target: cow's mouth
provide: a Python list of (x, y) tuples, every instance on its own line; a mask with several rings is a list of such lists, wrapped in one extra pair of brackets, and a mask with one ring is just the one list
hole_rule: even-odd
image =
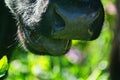
[(27, 30), (27, 29), (20, 26), (19, 25), (18, 31), (20, 40), (22, 41), (20, 42), (24, 42), (23, 43), (26, 48), (34, 53), (40, 54), (43, 55), (54, 55), (52, 56), (58, 55), (62, 55), (66, 53), (70, 48), (71, 44), (71, 40), (58, 39), (54, 39), (50, 37), (45, 37), (47, 36), (40, 35), (33, 31)]

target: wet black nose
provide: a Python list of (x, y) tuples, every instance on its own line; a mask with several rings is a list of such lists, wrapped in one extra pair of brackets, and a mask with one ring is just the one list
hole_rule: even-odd
[[(76, 0), (76, 2), (72, 3), (72, 0), (71, 1), (67, 0), (63, 0), (56, 2), (53, 0), (51, 0), (47, 10), (45, 14), (44, 14), (40, 24), (40, 29), (37, 31), (45, 35), (52, 37), (54, 39), (60, 39), (73, 40), (71, 39), (78, 40), (91, 40), (95, 39), (99, 36), (104, 20), (104, 12), (102, 4), (99, 2), (98, 2), (99, 4), (93, 2), (88, 0)], [(68, 3), (69, 1), (69, 5)]]
[[(72, 40), (70, 39), (83, 40), (90, 40), (93, 35), (94, 35), (94, 31), (91, 30), (92, 22), (93, 24), (96, 19), (97, 21), (97, 19), (100, 15), (100, 11), (99, 9), (95, 11), (94, 9), (88, 8), (84, 7), (86, 8), (81, 7), (83, 8), (77, 7), (70, 7), (72, 8), (66, 7), (60, 7), (56, 5), (55, 13), (56, 17), (54, 21), (54, 24), (52, 32), (52, 36), (53, 38), (62, 39), (68, 39)], [(96, 26), (97, 28), (97, 25)]]

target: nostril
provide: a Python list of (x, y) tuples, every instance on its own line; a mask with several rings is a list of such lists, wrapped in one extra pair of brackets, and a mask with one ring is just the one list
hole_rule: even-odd
[(65, 26), (65, 22), (60, 15), (55, 12), (54, 17), (53, 26), (54, 24), (53, 29), (55, 32), (58, 31), (64, 30)]

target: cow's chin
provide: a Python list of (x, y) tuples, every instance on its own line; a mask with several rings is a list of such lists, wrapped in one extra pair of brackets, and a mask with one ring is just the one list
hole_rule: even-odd
[(36, 54), (45, 55), (50, 55), (54, 56), (63, 55), (70, 49), (71, 45), (71, 40), (56, 39), (54, 39), (50, 37), (43, 36), (35, 33), (36, 32), (28, 31), (27, 29), (23, 28), (20, 26), (18, 28), (18, 35), (20, 39), (20, 40), (23, 44), (25, 48), (32, 52)]

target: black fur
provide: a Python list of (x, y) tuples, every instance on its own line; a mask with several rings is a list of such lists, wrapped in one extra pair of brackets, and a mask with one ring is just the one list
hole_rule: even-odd
[(0, 0), (0, 6), (1, 4), (0, 11), (0, 17), (1, 15), (0, 20), (0, 58), (4, 55), (6, 55), (7, 53), (8, 57), (9, 57), (13, 50), (16, 44), (15, 41), (15, 36), (16, 38), (15, 34), (16, 35), (17, 28), (15, 20), (11, 17), (13, 17), (10, 12), (9, 10), (5, 5), (4, 0)]

